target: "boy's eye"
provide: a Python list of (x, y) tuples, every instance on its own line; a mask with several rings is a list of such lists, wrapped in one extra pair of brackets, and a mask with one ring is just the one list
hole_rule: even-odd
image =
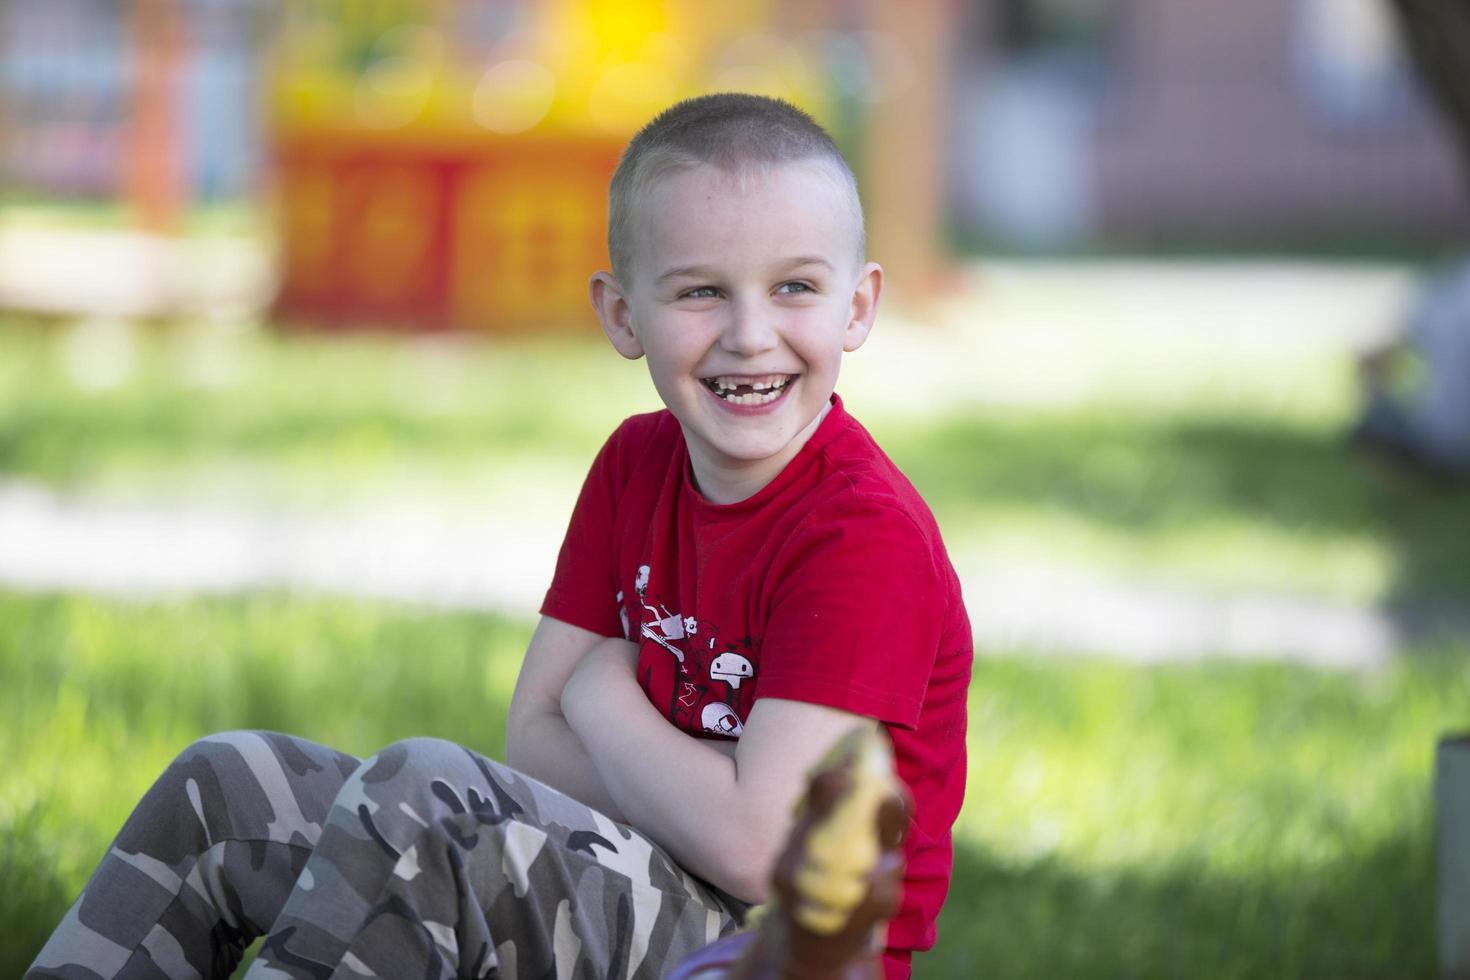
[(797, 281), (793, 281), (781, 284), (776, 291), (779, 293), (793, 293), (810, 292), (814, 291), (812, 286), (808, 283)]
[(719, 294), (717, 287), (709, 286), (701, 286), (685, 291), (682, 295), (686, 298), (694, 298), (698, 299), (707, 298), (716, 298)]

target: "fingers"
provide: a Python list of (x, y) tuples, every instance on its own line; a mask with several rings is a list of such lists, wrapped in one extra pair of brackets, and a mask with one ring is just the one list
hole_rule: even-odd
[(852, 781), (850, 773), (846, 769), (836, 768), (816, 773), (811, 778), (810, 785), (807, 795), (808, 813), (814, 820), (819, 820), (829, 814), (836, 803), (849, 788)]
[(900, 786), (899, 791), (882, 802), (877, 815), (879, 839), (883, 850), (888, 851), (896, 849), (903, 843), (909, 818), (910, 806), (906, 794)]
[(901, 852), (893, 851), (883, 855), (871, 879), (871, 886), (867, 906), (870, 911), (872, 922), (881, 922), (892, 918), (899, 912), (902, 896), (902, 885), (905, 862)]

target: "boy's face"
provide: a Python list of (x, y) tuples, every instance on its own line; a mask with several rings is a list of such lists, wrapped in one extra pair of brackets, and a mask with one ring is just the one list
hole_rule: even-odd
[(881, 268), (857, 261), (857, 223), (842, 186), (824, 164), (812, 162), (757, 168), (742, 177), (705, 165), (673, 172), (659, 180), (645, 195), (635, 223), (637, 238), (628, 283), (599, 272), (592, 282), (593, 302), (615, 347), (627, 357), (645, 356), (659, 396), (682, 425), (701, 492), (719, 502), (742, 499), (767, 484), (798, 451), (823, 418), (837, 379), (842, 353), (860, 347), (872, 326), (881, 285)]

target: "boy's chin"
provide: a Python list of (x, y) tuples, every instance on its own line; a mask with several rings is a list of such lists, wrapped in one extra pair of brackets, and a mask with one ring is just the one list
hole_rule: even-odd
[(773, 425), (771, 431), (738, 435), (732, 438), (716, 438), (705, 441), (715, 454), (737, 468), (745, 466), (757, 466), (762, 463), (787, 458), (795, 454), (810, 435), (814, 426), (810, 422), (795, 429), (789, 425)]
[(714, 432), (699, 426), (682, 424), (686, 444), (697, 445), (703, 450), (696, 454), (725, 468), (740, 469), (781, 457), (800, 435), (790, 432), (786, 426), (781, 426), (780, 430), (760, 433), (728, 433)]

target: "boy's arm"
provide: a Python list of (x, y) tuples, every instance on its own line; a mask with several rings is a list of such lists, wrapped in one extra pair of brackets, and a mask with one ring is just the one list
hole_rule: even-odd
[(780, 698), (758, 699), (745, 723), (734, 756), (675, 728), (648, 702), (635, 678), (636, 647), (616, 639), (592, 651), (577, 668), (562, 693), (566, 721), (586, 746), (601, 780), (630, 823), (665, 847), (683, 866), (740, 899), (755, 902), (766, 898), (770, 868), (792, 823), (792, 811), (808, 773), (833, 742), (856, 726), (876, 726), (874, 720), (832, 708)]
[(528, 646), (509, 707), (506, 738), (506, 764), (567, 794), (620, 822), (625, 819), (614, 798), (609, 794), (583, 742), (572, 731), (561, 711), (561, 692), (582, 658), (606, 637), (547, 616), (541, 617)]

